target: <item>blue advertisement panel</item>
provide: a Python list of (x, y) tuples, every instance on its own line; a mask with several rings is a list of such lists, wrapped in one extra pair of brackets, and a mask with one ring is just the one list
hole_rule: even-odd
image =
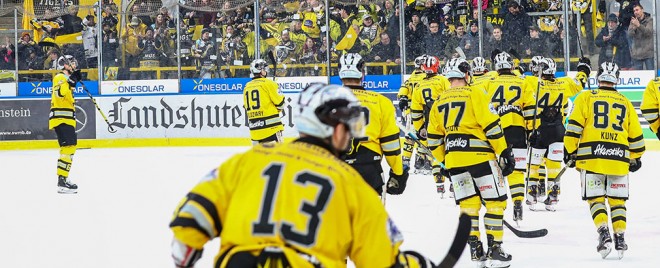
[(243, 88), (244, 85), (252, 79), (248, 78), (228, 78), (224, 79), (218, 78), (206, 79), (201, 78), (197, 79), (180, 79), (180, 93), (187, 94), (242, 94)]
[[(363, 85), (367, 90), (372, 90), (378, 92), (398, 92), (401, 84), (401, 75), (368, 75), (364, 78)], [(341, 84), (341, 79), (337, 76), (333, 76), (330, 80), (332, 84)]]
[[(18, 89), (18, 97), (45, 97), (50, 98), (52, 93), (52, 82), (48, 81), (49, 82), (19, 82)], [(97, 81), (83, 81), (86, 87), (90, 92), (93, 96), (99, 95), (98, 85)], [(82, 85), (79, 82), (74, 92), (74, 96), (88, 96), (84, 90)]]

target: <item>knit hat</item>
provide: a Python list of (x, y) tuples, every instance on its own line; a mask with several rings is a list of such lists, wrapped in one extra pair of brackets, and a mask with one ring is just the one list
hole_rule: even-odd
[(609, 14), (607, 19), (608, 23), (610, 21), (618, 22), (618, 19), (616, 15), (614, 14)]

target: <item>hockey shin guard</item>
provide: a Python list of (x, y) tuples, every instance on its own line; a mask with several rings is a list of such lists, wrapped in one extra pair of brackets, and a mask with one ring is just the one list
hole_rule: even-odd
[(612, 224), (614, 233), (624, 233), (626, 230), (626, 213), (625, 200), (616, 198), (608, 197), (608, 202), (610, 206), (610, 211)]
[(524, 197), (525, 184), (524, 183), (524, 171), (519, 170), (515, 170), (513, 173), (508, 176), (507, 177), (508, 183), (510, 188), (511, 196), (511, 197), (514, 202), (520, 200), (518, 201), (523, 201)]
[(486, 211), (484, 218), (484, 223), (486, 230), (487, 235), (493, 237), (493, 242), (502, 242), (503, 232), (503, 214), (506, 207), (506, 201), (485, 201)]
[(546, 194), (550, 194), (553, 190), (556, 190), (556, 195), (558, 196), (560, 192), (560, 190), (559, 183), (554, 182), (556, 181), (557, 176), (561, 170), (561, 162), (549, 160), (550, 159), (546, 159), (546, 164), (548, 177), (546, 190)]
[(587, 201), (590, 207), (591, 215), (596, 228), (603, 226), (608, 226), (608, 220), (607, 209), (605, 205), (605, 197), (596, 197), (598, 198), (588, 199)]
[(474, 196), (463, 200), (459, 202), (459, 204), (461, 211), (469, 216), (471, 220), (471, 227), (470, 236), (475, 236), (478, 238), (480, 237), (480, 233), (479, 226), (480, 226), (479, 219), (479, 211), (481, 207), (481, 200), (479, 196)]
[(69, 176), (69, 172), (71, 168), (73, 156), (76, 150), (76, 146), (64, 146), (60, 148), (60, 156), (58, 160), (57, 169), (57, 175), (62, 176), (66, 178)]
[(404, 141), (403, 146), (403, 150), (402, 154), (403, 158), (403, 164), (409, 166), (410, 166), (410, 161), (415, 145), (414, 141), (409, 138), (406, 138)]

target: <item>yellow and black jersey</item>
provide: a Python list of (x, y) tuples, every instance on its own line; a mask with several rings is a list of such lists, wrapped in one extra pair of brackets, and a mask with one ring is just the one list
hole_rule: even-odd
[[(502, 74), (485, 82), (484, 85), (488, 93), (491, 107), (495, 109), (500, 117), (500, 124), (503, 129), (510, 127), (522, 127), (526, 129), (531, 129), (531, 125), (527, 124), (527, 122), (531, 123), (532, 116), (535, 100), (532, 92), (526, 88), (524, 79), (513, 74)], [(525, 112), (523, 110), (527, 108)]]
[(582, 92), (575, 100), (574, 107), (569, 119), (564, 138), (564, 144), (567, 152), (576, 154), (576, 168), (602, 174), (619, 176), (628, 174), (630, 159), (639, 158), (646, 151), (641, 126), (635, 108), (627, 98), (612, 88), (601, 88), (596, 90)]
[(397, 125), (396, 112), (391, 100), (379, 93), (366, 90), (360, 86), (349, 86), (359, 101), (365, 114), (366, 124), (365, 138), (355, 145), (350, 156), (358, 158), (353, 154), (359, 154), (365, 148), (378, 155), (384, 155), (387, 162), (395, 174), (399, 175), (403, 173), (403, 165), (401, 153), (401, 146), (399, 138), (400, 130)]
[[(294, 142), (267, 146), (259, 145), (244, 153), (236, 155), (225, 162), (201, 180), (178, 205), (170, 224), (176, 240), (195, 249), (202, 249), (205, 244), (218, 236), (221, 244), (215, 267), (226, 267), (226, 260), (231, 258), (234, 253), (247, 251), (257, 256), (265, 247), (278, 247), (282, 249), (292, 267), (313, 267), (298, 252), (313, 256), (320, 262), (322, 267), (346, 267), (345, 261), (348, 256), (359, 267), (389, 267), (393, 264), (403, 237), (390, 219), (379, 198), (354, 169), (333, 155), (321, 141), (302, 138)], [(223, 264), (218, 258), (226, 253)]]
[(423, 78), (414, 89), (412, 95), (411, 113), (414, 127), (418, 131), (425, 125), (427, 113), (433, 103), (439, 96), (442, 92), (450, 87), (450, 83), (446, 77), (439, 75), (434, 75), (434, 76)]
[(445, 161), (446, 168), (466, 167), (496, 159), (496, 154), (499, 155), (507, 146), (498, 115), (489, 109), (489, 102), (487, 92), (481, 88), (473, 88), (467, 86), (447, 89), (434, 104), (430, 112), (430, 120), (428, 128), (428, 145), (438, 161)]
[(489, 80), (498, 76), (497, 72), (492, 72), (492, 71), (486, 73), (482, 75), (476, 75), (472, 76), (472, 80), (470, 84), (471, 86), (476, 87), (480, 87), (485, 88), (484, 84), (488, 82)]
[(402, 86), (401, 86), (397, 95), (398, 98), (405, 96), (409, 99), (412, 99), (412, 94), (413, 90), (421, 80), (425, 78), (426, 76), (425, 72), (420, 70), (416, 70), (411, 73), (410, 77), (406, 80)]
[(283, 108), (285, 101), (284, 95), (279, 91), (279, 87), (277, 83), (267, 78), (255, 78), (247, 83), (243, 91), (243, 105), (246, 111), (248, 119), (251, 139), (257, 141), (271, 136), (284, 129), (279, 113)]
[(650, 128), (656, 135), (659, 131), (660, 125), (660, 120), (658, 120), (660, 115), (660, 78), (657, 78), (649, 82), (645, 90), (640, 108), (642, 113), (644, 117), (650, 124)]
[(51, 95), (51, 105), (49, 119), (49, 129), (52, 129), (61, 124), (65, 124), (76, 127), (75, 114), (75, 100), (73, 94), (73, 89), (69, 83), (69, 77), (62, 73), (58, 73), (53, 80), (53, 87)]
[[(577, 78), (575, 79), (568, 77), (559, 77), (561, 78), (547, 79), (543, 79), (539, 91), (539, 96), (535, 96), (535, 102), (538, 97), (538, 102), (536, 105), (537, 109), (537, 114), (540, 115), (545, 109), (552, 108), (557, 109), (560, 114), (566, 117), (566, 110), (568, 106), (568, 99), (579, 93), (583, 88)], [(529, 114), (533, 116), (534, 110), (531, 106), (531, 111), (527, 110), (526, 114)], [(536, 94), (536, 86), (530, 90)], [(539, 119), (537, 119), (536, 126), (540, 125)]]

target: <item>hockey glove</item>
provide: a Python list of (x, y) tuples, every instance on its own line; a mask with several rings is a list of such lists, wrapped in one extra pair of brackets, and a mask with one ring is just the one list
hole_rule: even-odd
[(409, 175), (408, 170), (409, 172), (409, 168), (405, 168), (407, 169), (404, 169), (402, 175), (397, 175), (390, 169), (389, 175), (390, 177), (387, 183), (387, 193), (393, 195), (399, 195), (403, 193), (405, 189)]
[(630, 172), (635, 172), (640, 169), (642, 165), (641, 158), (637, 158), (635, 159), (631, 159), (629, 169)]
[(408, 109), (409, 105), (409, 101), (408, 97), (404, 96), (402, 96), (399, 100), (399, 107), (402, 112)]
[(531, 146), (535, 145), (537, 142), (540, 135), (538, 134), (540, 134), (538, 130), (534, 130), (530, 132), (528, 138), (528, 144)]
[(591, 64), (590, 59), (586, 57), (583, 57), (579, 59), (579, 61), (577, 67), (578, 72), (583, 72), (587, 77), (590, 75), (591, 71)]
[(426, 128), (421, 128), (418, 133), (418, 137), (422, 140), (426, 140), (427, 138), (427, 132)]
[(501, 170), (503, 176), (507, 176), (514, 172), (515, 164), (515, 158), (514, 156), (511, 148), (507, 148), (501, 152), (499, 159), (499, 163), (498, 163)]
[(564, 147), (564, 153), (563, 160), (564, 162), (568, 168), (575, 168), (576, 156), (575, 152), (569, 153)]

